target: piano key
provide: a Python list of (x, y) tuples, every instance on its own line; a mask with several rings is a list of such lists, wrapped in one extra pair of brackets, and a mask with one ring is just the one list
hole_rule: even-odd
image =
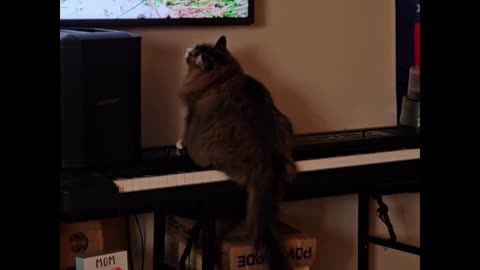
[(175, 187), (177, 184), (175, 180), (175, 175), (170, 174), (166, 176), (165, 177), (168, 184), (166, 185), (169, 187)]
[(155, 177), (147, 176), (149, 177), (142, 178), (141, 181), (141, 189), (143, 190), (147, 190), (151, 188), (151, 183), (154, 178)]
[(133, 185), (134, 180), (133, 179), (129, 179), (124, 182), (126, 182), (124, 186), (125, 187), (125, 191), (128, 192), (134, 191), (133, 190), (134, 183)]
[[(297, 161), (297, 164), (299, 173), (303, 172), (324, 170), (331, 169), (357, 166), (409, 160), (420, 159), (420, 148), (410, 149), (389, 151), (373, 153), (350, 155), (308, 160), (303, 160)], [(122, 179), (113, 180), (119, 188), (119, 192), (123, 193), (171, 187), (186, 186), (226, 181), (230, 179), (222, 172), (215, 170), (208, 170), (206, 171), (191, 172), (187, 173), (181, 172), (177, 174), (133, 178), (128, 180)]]
[(193, 184), (201, 184), (201, 180), (202, 174), (204, 172), (198, 172), (196, 173), (190, 173), (191, 177), (190, 175)]
[(183, 177), (183, 183), (181, 184), (186, 185), (193, 185), (195, 182), (195, 174), (197, 173), (185, 173), (180, 175), (182, 176), (180, 177)]
[(133, 178), (131, 179), (132, 185), (132, 191), (138, 191), (142, 190), (141, 187), (141, 181), (138, 181), (142, 179), (143, 178)]
[(180, 173), (175, 175), (176, 186), (184, 186), (185, 184), (185, 175), (182, 173)]
[(118, 188), (119, 193), (124, 193), (129, 191), (126, 191), (125, 186), (126, 182), (130, 180), (126, 179), (119, 179), (122, 181), (118, 181), (116, 184)]
[(161, 181), (159, 177), (160, 176), (156, 176), (155, 178), (154, 176), (151, 182), (151, 189), (156, 189), (164, 187), (165, 186), (164, 182), (166, 181)]

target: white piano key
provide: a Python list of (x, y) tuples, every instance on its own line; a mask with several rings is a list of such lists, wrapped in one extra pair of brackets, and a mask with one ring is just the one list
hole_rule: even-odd
[(193, 184), (197, 185), (200, 184), (201, 184), (201, 176), (202, 172), (197, 172), (199, 173), (192, 173), (191, 177), (192, 177)]
[(207, 183), (213, 180), (213, 178), (211, 176), (211, 171), (204, 171), (199, 174), (199, 183), (204, 184), (202, 183)]
[(149, 179), (150, 181), (149, 180), (150, 189), (153, 189), (160, 188), (160, 183), (158, 182), (160, 178), (158, 177), (160, 176), (155, 176)]
[(215, 172), (217, 171), (211, 170), (210, 171), (206, 171), (204, 172), (204, 176), (202, 180), (202, 184), (203, 183), (215, 182)]
[(196, 173), (191, 173), (189, 177), (193, 180), (191, 180), (192, 182), (192, 184), (196, 185), (200, 184), (200, 173), (202, 172), (198, 172)]
[(165, 187), (169, 187), (168, 179), (167, 175), (163, 175), (158, 178), (158, 185), (161, 189), (161, 187), (167, 188)]
[(216, 170), (217, 171), (213, 171), (212, 173), (214, 181), (214, 182), (218, 182), (225, 181), (229, 180), (229, 177), (224, 173), (220, 171)]
[(127, 192), (131, 192), (133, 189), (132, 185), (134, 184), (132, 184), (133, 180), (131, 179), (127, 179), (123, 181), (120, 182), (123, 182), (124, 186), (124, 191)]
[(117, 185), (118, 191), (119, 193), (123, 193), (126, 192), (125, 189), (124, 181), (120, 181), (122, 180), (118, 181), (115, 181), (116, 187)]
[(193, 175), (194, 180), (194, 184), (200, 184), (204, 183), (202, 182), (203, 180), (203, 176), (205, 172), (201, 171), (202, 172), (196, 173)]
[(159, 187), (162, 188), (166, 188), (171, 187), (168, 181), (168, 175), (161, 175), (163, 176), (159, 177), (158, 183), (159, 181)]
[(205, 171), (201, 171), (197, 173), (194, 177), (195, 184), (203, 184)]
[(200, 181), (200, 174), (203, 172), (199, 172), (195, 173), (192, 173), (190, 177), (192, 178), (192, 183), (195, 185), (201, 184)]
[(128, 179), (118, 179), (114, 181), (115, 185), (118, 187), (119, 191), (119, 193), (131, 192), (132, 190), (132, 180)]
[(169, 184), (166, 184), (170, 187), (174, 187), (177, 186), (176, 179), (175, 175), (171, 174), (170, 174), (168, 175), (167, 176), (167, 183)]
[(175, 181), (177, 186), (184, 186), (185, 182), (185, 178), (183, 174), (181, 172), (180, 174), (176, 174), (175, 177), (176, 180)]
[(150, 182), (153, 177), (146, 177), (142, 179), (141, 184), (141, 189), (143, 190), (147, 190), (151, 189), (151, 187)]
[(195, 184), (195, 174), (197, 173), (184, 173), (180, 175), (183, 179), (182, 185), (191, 185)]
[(142, 190), (142, 181), (141, 183), (142, 178), (138, 178), (140, 179), (132, 179), (132, 191), (138, 191)]

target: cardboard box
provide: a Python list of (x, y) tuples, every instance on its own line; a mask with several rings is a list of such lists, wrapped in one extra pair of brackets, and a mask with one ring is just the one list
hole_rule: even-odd
[[(221, 246), (221, 265), (216, 266), (216, 269), (229, 270), (262, 270), (266, 268), (260, 259), (257, 258), (252, 245), (248, 237), (246, 226), (243, 224), (227, 235), (219, 245)], [(301, 232), (285, 224), (281, 224), (280, 229), (285, 242), (285, 246), (288, 252), (290, 262), (294, 270), (306, 270), (311, 266), (316, 258), (316, 253), (317, 245), (316, 238)], [(167, 242), (166, 249), (167, 256), (166, 260), (172, 267), (176, 267), (186, 245), (189, 233), (195, 224), (192, 220), (171, 215), (168, 215), (166, 219), (166, 238)], [(189, 259), (187, 259), (187, 267), (193, 270), (201, 270), (202, 260), (202, 247), (200, 241), (196, 241), (194, 245)], [(216, 227), (217, 231), (217, 240), (219, 233), (224, 227), (227, 222), (223, 221), (219, 221)]]
[[(228, 236), (222, 243), (222, 268), (225, 270), (262, 270), (266, 268), (263, 262), (262, 258), (258, 257), (248, 237), (248, 232), (244, 229), (235, 232), (234, 234)], [(288, 254), (289, 259), (291, 266), (295, 269), (308, 267), (312, 265), (316, 257), (316, 238), (301, 232), (285, 224), (280, 224), (280, 232), (284, 240), (284, 245)]]
[(76, 259), (76, 266), (77, 270), (128, 270), (128, 258), (126, 250), (118, 250), (114, 251), (108, 252), (103, 252), (93, 253), (89, 255), (77, 256)]
[(96, 252), (118, 249), (127, 249), (127, 238), (125, 218), (121, 217), (122, 218), (117, 218), (91, 221), (74, 223), (63, 223), (60, 227), (60, 270), (75, 270), (75, 257)]

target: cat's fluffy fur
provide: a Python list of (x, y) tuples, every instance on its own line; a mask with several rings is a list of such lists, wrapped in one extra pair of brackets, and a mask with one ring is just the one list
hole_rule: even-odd
[(189, 155), (197, 165), (207, 167), (212, 165), (227, 174), (231, 180), (247, 190), (248, 194), (247, 217), (247, 225), (257, 249), (273, 270), (289, 270), (286, 254), (276, 228), (279, 212), (279, 205), (283, 196), (285, 185), (295, 178), (297, 171), (295, 163), (291, 156), (293, 140), (293, 128), (288, 118), (277, 109), (269, 92), (262, 84), (244, 72), (241, 66), (227, 49), (226, 38), (222, 35), (214, 45), (201, 44), (192, 49), (188, 49), (185, 56), (188, 67), (188, 71), (182, 91), (181, 97), (187, 109), (185, 128), (182, 143)]

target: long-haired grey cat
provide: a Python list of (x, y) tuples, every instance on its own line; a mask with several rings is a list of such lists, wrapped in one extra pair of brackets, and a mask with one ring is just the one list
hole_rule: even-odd
[(251, 76), (245, 74), (240, 64), (228, 50), (226, 38), (222, 35), (214, 45), (202, 43), (187, 51), (185, 56), (188, 70), (181, 93), (181, 98), (187, 108), (182, 145), (195, 163), (204, 167), (213, 166), (218, 170), (222, 171), (233, 181), (248, 192), (248, 199), (246, 223), (256, 249), (272, 270), (285, 270), (290, 269), (283, 243), (277, 230), (277, 224), (279, 213), (279, 205), (283, 197), (285, 185), (295, 179), (297, 168), (291, 155), (293, 140), (293, 130), (291, 122), (275, 105), (269, 92), (265, 86)]

